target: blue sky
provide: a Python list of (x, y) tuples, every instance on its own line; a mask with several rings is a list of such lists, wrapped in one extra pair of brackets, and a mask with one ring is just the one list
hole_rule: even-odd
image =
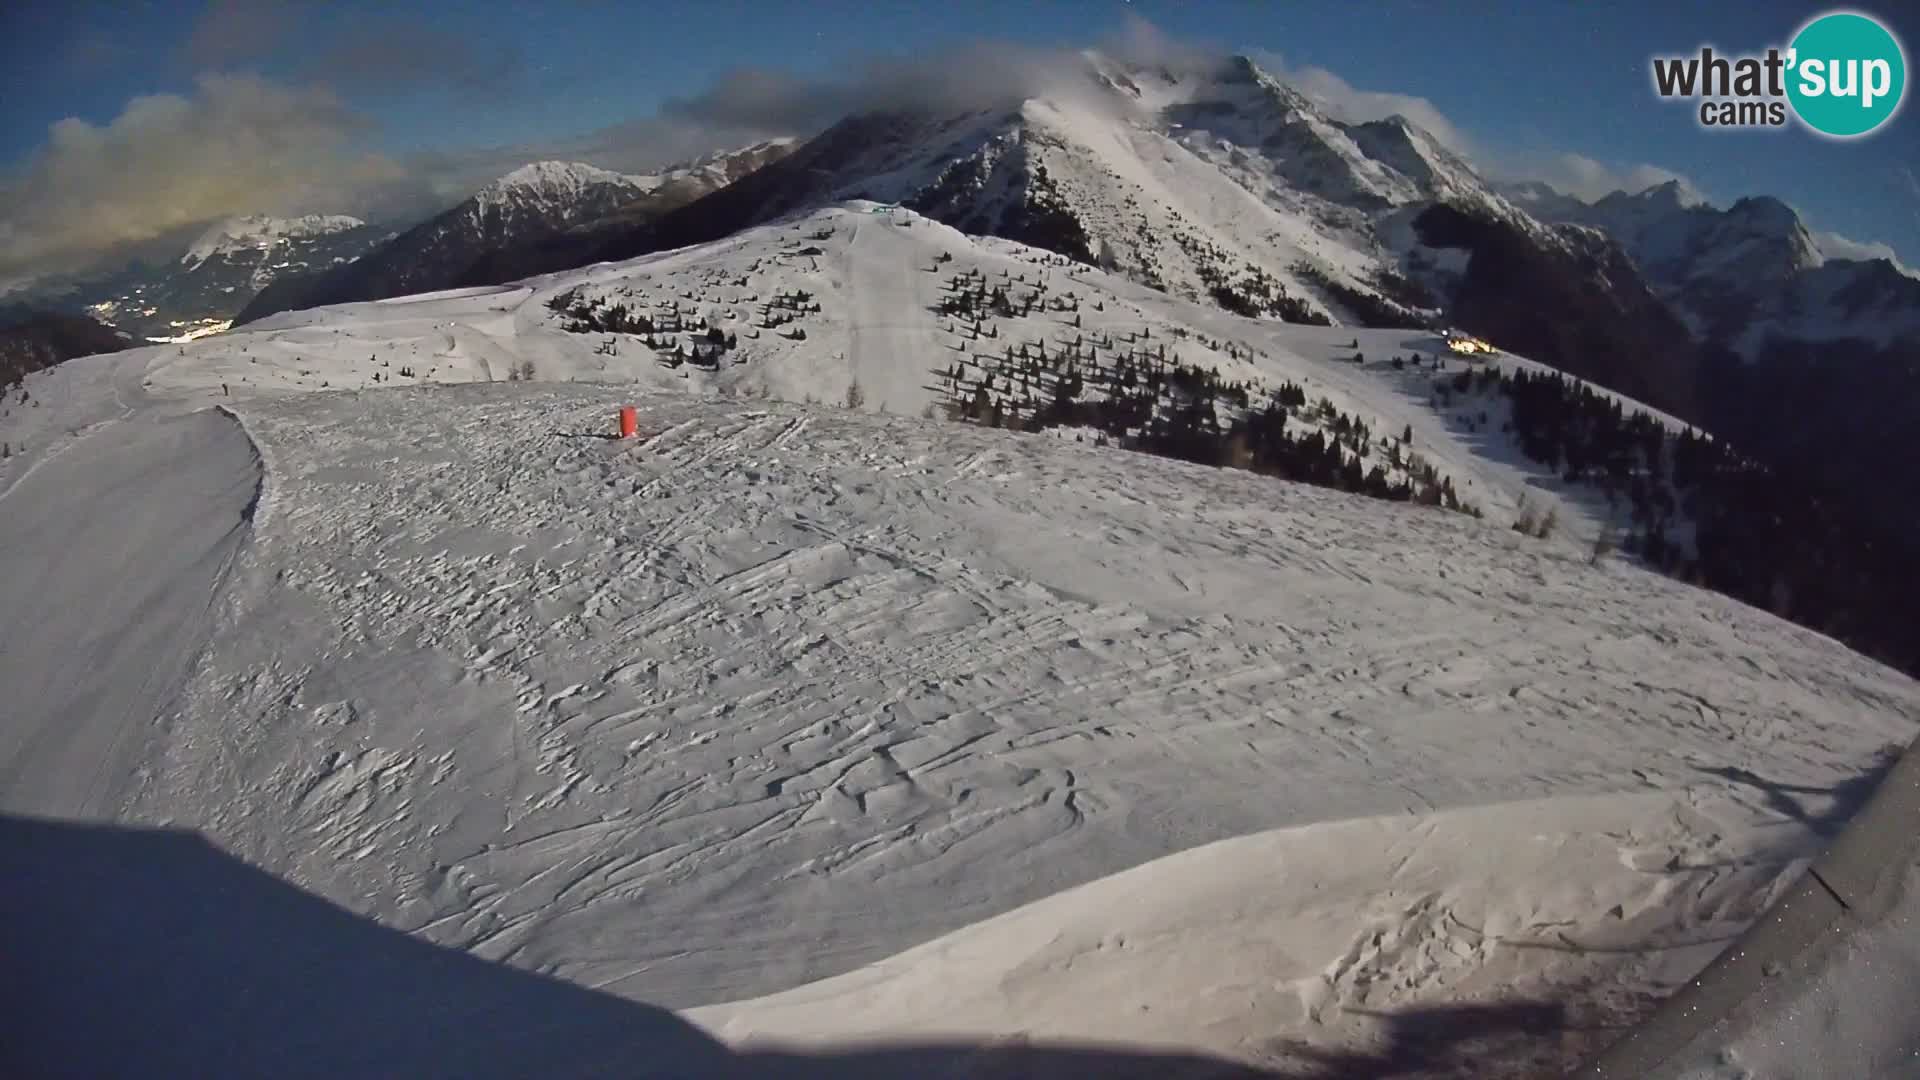
[[(1624, 5), (1516, 3), (1085, 2), (785, 3), (575, 0), (544, 4), (433, 2), (401, 6), (370, 3), (55, 3), (15, 0), (0, 13), (0, 190), (17, 209), (45, 202), (36, 225), (9, 221), (0, 207), (0, 245), (70, 217), (80, 246), (113, 235), (111, 220), (137, 218), (144, 203), (177, 225), (224, 198), (269, 211), (358, 209), (325, 204), (338, 188), (371, 207), (427, 205), (522, 154), (561, 153), (620, 168), (735, 133), (691, 131), (686, 109), (668, 126), (656, 114), (671, 100), (697, 99), (730, 73), (753, 72), (779, 86), (844, 81), (875, 58), (919, 56), (986, 38), (1036, 49), (1094, 47), (1141, 19), (1177, 41), (1255, 54), (1284, 66), (1286, 75), (1362, 113), (1396, 107), (1452, 127), (1482, 170), (1597, 191), (1679, 173), (1721, 205), (1747, 193), (1777, 194), (1802, 210), (1816, 228), (1891, 245), (1909, 265), (1920, 265), (1920, 113), (1911, 107), (1875, 137), (1841, 144), (1791, 129), (1717, 134), (1699, 129), (1687, 105), (1659, 102), (1650, 91), (1649, 56), (1694, 51), (1703, 43), (1739, 53), (1781, 43), (1822, 5), (1760, 2)], [(1920, 14), (1910, 5), (1863, 5), (1911, 45), (1920, 41)], [(69, 117), (82, 121), (53, 143), (49, 128)]]

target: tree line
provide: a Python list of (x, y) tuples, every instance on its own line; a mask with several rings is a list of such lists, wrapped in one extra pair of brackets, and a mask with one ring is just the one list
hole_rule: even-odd
[(1435, 506), (1480, 517), (1479, 509), (1461, 500), (1451, 480), (1410, 448), (1411, 432), (1384, 436), (1324, 398), (1310, 404), (1304, 389), (1291, 381), (1272, 388), (1224, 378), (1218, 372), (1167, 358), (1166, 346), (1109, 349), (1104, 355), (1083, 337), (1049, 351), (1043, 343), (1008, 344), (1000, 354), (973, 354), (937, 372), (945, 410), (954, 418), (989, 426), (1034, 432), (1055, 428), (1082, 428), (1096, 430), (1103, 441), (1129, 449), (1202, 464), (1229, 467), (1389, 500)]
[(1558, 373), (1503, 372), (1490, 368), (1444, 380), (1441, 388), (1453, 394), (1494, 389), (1511, 403), (1510, 431), (1521, 452), (1572, 481), (1598, 486), (1625, 515), (1621, 544), (1659, 570), (1750, 604), (1842, 641), (1854, 649), (1909, 673), (1920, 674), (1920, 578), (1912, 572), (1912, 541), (1830, 483), (1747, 456), (1730, 443), (1686, 428), (1677, 433), (1642, 411), (1627, 412), (1619, 401)]

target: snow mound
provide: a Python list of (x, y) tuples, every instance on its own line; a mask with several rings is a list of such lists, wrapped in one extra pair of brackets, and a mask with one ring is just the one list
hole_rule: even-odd
[(1513, 1077), (1555, 1076), (1605, 1044), (1696, 970), (1785, 887), (1814, 841), (1811, 833), (1729, 802), (1643, 794), (1562, 799), (1329, 823), (1261, 833), (1189, 849), (1052, 896), (847, 974), (767, 997), (689, 1010), (686, 1016), (734, 1044), (827, 1045), (861, 1037), (1026, 1038), (1169, 1049), (1201, 1048), (1282, 1074)]

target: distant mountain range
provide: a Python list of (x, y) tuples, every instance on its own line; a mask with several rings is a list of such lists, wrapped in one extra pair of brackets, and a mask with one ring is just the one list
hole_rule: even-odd
[(710, 193), (790, 151), (791, 141), (779, 140), (718, 154), (653, 174), (627, 175), (580, 163), (545, 161), (518, 167), (439, 216), (394, 236), (354, 261), (312, 273), (283, 276), (266, 287), (239, 312), (235, 322), (246, 323), (280, 311), (500, 282), (581, 264), (610, 235)]
[(399, 233), (345, 215), (245, 216), (214, 223), (176, 257), (135, 262), (113, 269), (43, 282), (5, 297), (16, 308), (94, 318), (125, 332), (137, 341), (173, 341), (217, 332), (266, 311), (499, 281), (578, 264), (611, 233), (708, 193), (787, 151), (791, 141), (780, 140), (713, 155), (649, 175), (625, 175), (579, 163), (536, 162), (503, 176), (445, 214)]
[(1589, 204), (1537, 184), (1506, 190), (1509, 197), (1542, 219), (1579, 224), (1617, 238), (1658, 294), (1706, 344), (1694, 378), (1703, 391), (1689, 417), (1767, 464), (1792, 484), (1853, 505), (1868, 518), (1899, 534), (1920, 531), (1920, 473), (1898, 464), (1920, 459), (1920, 278), (1884, 258), (1859, 259), (1830, 256), (1794, 210), (1776, 198), (1750, 197), (1718, 209), (1674, 181), (1634, 193), (1616, 192)]
[(342, 265), (372, 249), (391, 233), (354, 218), (338, 215), (310, 215), (293, 218), (254, 216), (230, 219), (210, 226), (179, 258), (153, 263), (134, 263), (108, 273), (40, 286), (10, 299), (39, 308), (94, 317), (144, 341), (187, 338), (224, 329), (254, 295), (282, 276)]
[(1903, 272), (1887, 259), (1830, 258), (1796, 212), (1782, 201), (1764, 196), (1742, 198), (1725, 209), (1714, 208), (1674, 180), (1633, 194), (1617, 191), (1589, 205), (1538, 183), (1512, 186), (1506, 193), (1540, 219), (1601, 228), (1624, 247), (1659, 294), (1674, 307), (1695, 334), (1747, 356), (1759, 354), (1772, 338), (1814, 343), (1850, 339), (1882, 346), (1920, 337), (1920, 278)]

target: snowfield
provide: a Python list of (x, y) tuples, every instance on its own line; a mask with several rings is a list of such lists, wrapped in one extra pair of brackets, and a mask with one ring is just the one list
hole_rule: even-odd
[[(516, 364), (530, 364), (537, 381), (631, 382), (636, 389), (840, 404), (857, 382), (869, 410), (918, 417), (941, 402), (938, 374), (956, 361), (996, 361), (1008, 346), (1058, 349), (1074, 339), (1108, 342), (1099, 350), (1166, 348), (1168, 358), (1271, 385), (1290, 380), (1387, 436), (1412, 429), (1412, 448), (1453, 479), (1462, 499), (1481, 508), (1490, 521), (1512, 522), (1521, 503), (1557, 513), (1568, 549), (1587, 544), (1610, 513), (1595, 491), (1566, 486), (1554, 470), (1524, 459), (1497, 429), (1505, 405), (1462, 400), (1451, 411), (1434, 407), (1434, 368), (1392, 368), (1390, 358), (1443, 358), (1449, 374), (1466, 369), (1437, 335), (1421, 331), (1308, 326), (1239, 318), (1010, 241), (969, 236), (903, 209), (874, 214), (875, 203), (855, 203), (748, 230), (713, 244), (528, 280), (517, 285), (481, 287), (277, 315), (221, 337), (187, 346), (143, 351), (155, 362), (148, 378), (163, 394), (215, 400), (224, 385), (241, 395), (509, 379)], [(669, 369), (636, 334), (567, 333), (549, 303), (567, 293), (689, 327), (657, 338), (691, 346), (695, 319), (734, 330), (738, 344), (710, 371), (691, 365)], [(969, 337), (962, 322), (932, 310), (962, 273), (979, 274), (991, 287), (1081, 301), (1073, 314), (1043, 309), (995, 322), (993, 338)], [(762, 327), (767, 305), (803, 292), (817, 310), (774, 312), (793, 321)], [(1539, 372), (1543, 366), (1504, 354), (1480, 363)], [(1678, 429), (1681, 422), (1629, 401)], [(1474, 423), (1491, 406), (1491, 427)]]
[[(0, 577), (0, 611), (7, 612), (8, 647), (0, 653), (0, 678), (13, 721), (0, 730), (0, 809), (27, 809), (66, 816), (94, 816), (114, 813), (128, 784), (126, 773), (140, 757), (145, 726), (170, 703), (182, 670), (206, 635), (211, 596), (246, 537), (261, 466), (246, 437), (228, 417), (207, 410), (181, 417), (144, 416), (115, 425), (110, 435), (79, 441), (56, 462), (8, 490), (0, 505), (0, 551), (9, 554), (8, 573)], [(74, 479), (83, 477), (86, 499), (76, 514)], [(64, 632), (77, 615), (88, 624), (82, 635)], [(75, 597), (88, 597), (84, 611), (73, 610)]]
[[(357, 992), (348, 959), (318, 962), (322, 1021), (238, 990), (209, 990), (236, 1031), (289, 1026), (316, 1049), (281, 1073), (516, 1074), (538, 1061), (624, 1075), (1230, 1075), (1536, 1076), (1572, 1066), (1690, 977), (1790, 884), (1917, 728), (1920, 686), (1821, 637), (1717, 595), (1506, 527), (1520, 496), (1551, 497), (1551, 477), (1429, 407), (1419, 376), (1341, 357), (1414, 350), (1419, 334), (1255, 323), (1193, 307), (1014, 246), (852, 208), (745, 233), (721, 244), (490, 289), (287, 315), (205, 341), (78, 361), (35, 376), (0, 418), (2, 628), (31, 651), (0, 653), (0, 808), (197, 831), (220, 850), (378, 926), (463, 955), (432, 971), (546, 976), (525, 1019), (464, 991), (357, 1044), (335, 998)], [(979, 272), (1039, 275), (1104, 305), (1076, 330), (1167, 334), (1182, 355), (1254, 377), (1293, 379), (1413, 441), (1488, 512), (1486, 521), (1099, 447), (920, 418), (955, 337), (933, 312), (941, 251)], [(743, 312), (782, 289), (812, 293), (803, 339), (765, 329), (712, 371), (663, 368), (633, 336), (564, 333), (546, 301), (573, 288)], [(26, 888), (0, 905), (31, 984), (61, 982), (59, 940), (97, 941), (107, 930)], [(78, 1039), (103, 1071), (140, 1069), (167, 1025), (104, 1042), (50, 1005), (7, 1041), (27, 1062), (60, 1062)], [(620, 1008), (670, 1010), (705, 1035), (604, 1043), (607, 1015), (554, 998), (560, 985)], [(126, 971), (193, 971), (186, 936), (143, 935)], [(4, 844), (13, 880), (55, 882), (59, 839)], [(168, 663), (137, 671), (107, 623), (170, 635)], [(621, 404), (639, 405), (641, 440), (608, 439)], [(1060, 315), (1036, 312), (1002, 334), (1060, 335)], [(449, 1032), (514, 1051), (441, 1053)], [(117, 780), (97, 797), (71, 797), (97, 766)], [(857, 379), (878, 414), (834, 405)], [(540, 383), (504, 381), (527, 360)]]

